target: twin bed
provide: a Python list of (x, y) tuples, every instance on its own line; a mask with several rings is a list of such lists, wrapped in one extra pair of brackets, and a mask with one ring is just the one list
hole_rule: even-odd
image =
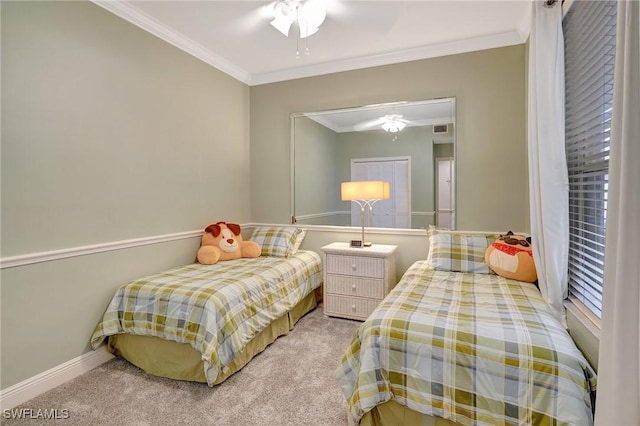
[(377, 425), (593, 425), (592, 409), (595, 390), (595, 374), (559, 320), (554, 316), (535, 285), (501, 277), (490, 272), (483, 260), (485, 250), (498, 236), (455, 233), (430, 229), (430, 254), (427, 260), (417, 261), (405, 273), (400, 281), (357, 331), (335, 374), (349, 403), (349, 424)]
[(259, 233), (263, 256), (223, 261), (212, 265), (195, 263), (136, 280), (118, 289), (91, 338), (92, 347), (97, 348), (108, 337), (108, 349), (115, 354), (121, 356), (150, 374), (174, 379), (205, 382), (212, 386), (220, 383), (242, 367), (278, 337), (288, 333), (303, 315), (316, 307), (315, 289), (322, 284), (321, 258), (316, 252), (298, 249), (305, 232), (296, 228), (273, 229), (255, 229), (253, 239)]
[[(396, 286), (358, 330), (335, 373), (347, 399), (349, 424), (376, 425), (436, 425), (555, 424), (591, 425), (596, 376), (568, 334), (542, 298), (536, 286), (493, 275), (483, 262), (484, 251), (495, 236), (430, 231), (431, 248), (428, 260), (413, 263)], [(302, 315), (316, 307), (315, 291), (322, 283), (322, 269), (319, 254), (299, 249), (300, 239), (287, 239), (291, 227), (285, 239), (291, 246), (286, 256), (262, 256), (256, 259), (241, 259), (210, 265), (193, 264), (135, 281), (119, 288), (90, 341), (95, 349), (108, 337), (108, 348), (149, 373), (170, 378), (218, 384), (245, 365), (277, 337), (287, 333)]]

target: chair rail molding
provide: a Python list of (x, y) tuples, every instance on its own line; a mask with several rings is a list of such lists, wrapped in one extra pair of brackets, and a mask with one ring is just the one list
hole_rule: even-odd
[(202, 235), (202, 230), (195, 230), (177, 233), (146, 237), (88, 245), (49, 251), (37, 252), (21, 255), (0, 258), (0, 269), (15, 267), (44, 262), (86, 255), (123, 249), (167, 242), (198, 237)]

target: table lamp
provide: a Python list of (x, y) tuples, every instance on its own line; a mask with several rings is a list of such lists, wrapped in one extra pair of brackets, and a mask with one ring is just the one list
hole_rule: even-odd
[(361, 212), (362, 237), (361, 241), (351, 240), (351, 247), (366, 247), (371, 246), (371, 242), (365, 242), (364, 232), (365, 222), (365, 208), (369, 208), (370, 215), (372, 212), (373, 205), (376, 201), (390, 199), (390, 183), (385, 181), (354, 181), (350, 182), (341, 182), (341, 199), (344, 201), (352, 201), (356, 203), (360, 206)]

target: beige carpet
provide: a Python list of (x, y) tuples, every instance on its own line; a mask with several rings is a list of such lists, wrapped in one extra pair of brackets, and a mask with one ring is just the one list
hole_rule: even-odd
[(240, 371), (218, 386), (211, 388), (204, 384), (178, 381), (150, 376), (122, 359), (115, 359), (63, 385), (49, 391), (16, 408), (31, 409), (34, 417), (38, 410), (68, 410), (69, 419), (51, 420), (11, 420), (0, 418), (3, 425), (144, 425), (297, 425), (341, 426), (347, 424), (345, 399), (334, 377), (334, 372), (344, 351), (360, 322), (324, 317), (321, 307), (302, 318), (289, 335), (281, 337)]

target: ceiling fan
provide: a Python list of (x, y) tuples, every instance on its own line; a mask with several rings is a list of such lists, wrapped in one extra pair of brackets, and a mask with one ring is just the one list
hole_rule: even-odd
[(393, 13), (386, 8), (372, 8), (365, 2), (350, 2), (343, 0), (271, 0), (258, 8), (255, 14), (246, 19), (254, 26), (255, 18), (266, 21), (275, 29), (285, 36), (296, 39), (296, 57), (300, 58), (300, 42), (304, 40), (304, 54), (309, 55), (308, 38), (316, 33), (329, 17), (333, 22), (332, 31), (334, 35), (347, 28), (377, 33), (385, 31), (394, 21)]
[(359, 131), (373, 130), (382, 128), (384, 130), (390, 133), (395, 133), (404, 129), (406, 125), (412, 123), (408, 120), (404, 119), (402, 114), (388, 114), (381, 117), (374, 119), (361, 122), (354, 125), (354, 130)]
[(324, 0), (279, 0), (272, 3), (273, 11), (273, 20), (269, 23), (284, 35), (289, 36), (290, 29), (294, 23), (297, 23), (300, 38), (305, 38), (316, 33), (326, 17), (327, 12)]

